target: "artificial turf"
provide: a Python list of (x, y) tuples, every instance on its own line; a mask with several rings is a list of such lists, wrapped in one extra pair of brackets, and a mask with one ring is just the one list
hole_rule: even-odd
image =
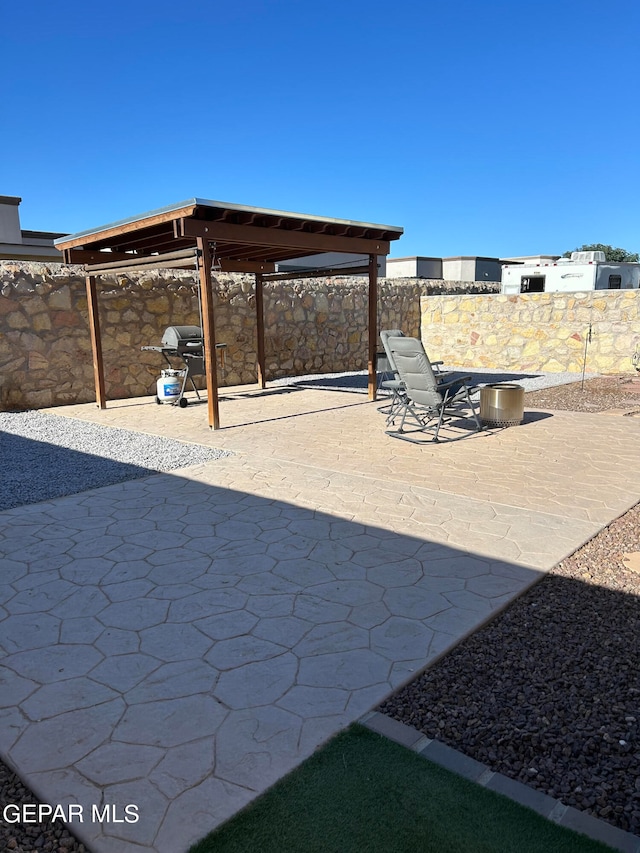
[(227, 822), (192, 847), (188, 853), (375, 853), (558, 853), (610, 853), (611, 848), (553, 824), (532, 811), (440, 767), (405, 748), (357, 724), (339, 735)]

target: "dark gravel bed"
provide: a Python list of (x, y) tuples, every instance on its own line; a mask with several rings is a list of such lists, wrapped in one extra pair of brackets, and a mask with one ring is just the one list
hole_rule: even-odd
[[(562, 563), (496, 618), (379, 707), (379, 711), (416, 728), (498, 771), (627, 831), (640, 835), (640, 503), (613, 523)], [(603, 383), (596, 381), (588, 396), (578, 396), (574, 387), (561, 399), (562, 388), (548, 390), (554, 393), (553, 408), (575, 408), (572, 397), (589, 404), (583, 412), (627, 407), (625, 398), (611, 393), (613, 380)]]
[[(13, 853), (88, 853), (87, 848), (72, 835), (60, 821), (37, 824), (7, 824), (0, 817), (0, 851), (13, 851)], [(0, 816), (7, 804), (20, 806), (39, 802), (32, 793), (25, 787), (14, 773), (0, 761)]]
[(640, 408), (640, 376), (621, 375), (619, 376), (606, 376), (574, 382), (570, 384), (551, 387), (525, 393), (525, 406), (533, 408), (545, 408), (596, 413), (607, 410)]

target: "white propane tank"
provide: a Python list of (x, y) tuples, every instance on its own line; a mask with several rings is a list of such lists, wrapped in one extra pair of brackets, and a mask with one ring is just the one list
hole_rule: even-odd
[(157, 398), (158, 402), (175, 402), (179, 396), (182, 386), (182, 376), (180, 371), (172, 369), (166, 369), (161, 371), (161, 376), (157, 381)]

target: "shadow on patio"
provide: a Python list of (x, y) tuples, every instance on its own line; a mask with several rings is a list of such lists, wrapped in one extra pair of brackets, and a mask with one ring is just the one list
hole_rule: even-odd
[(217, 475), (232, 457), (203, 465), (193, 479), (173, 474), (156, 475), (3, 512), (0, 644), (4, 648), (2, 754), (37, 795), (49, 803), (80, 802), (90, 814), (92, 803), (138, 804), (141, 818), (137, 825), (71, 826), (94, 851), (111, 849), (110, 835), (124, 852), (131, 841), (158, 851), (176, 851), (226, 818), (313, 751), (327, 737), (364, 713), (540, 576), (537, 570), (321, 512), (276, 498), (216, 486)]

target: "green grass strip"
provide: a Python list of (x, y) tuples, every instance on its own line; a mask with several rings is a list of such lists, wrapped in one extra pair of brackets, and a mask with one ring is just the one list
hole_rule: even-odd
[(527, 808), (439, 767), (407, 749), (357, 724), (339, 735), (226, 823), (191, 848), (191, 853), (379, 853), (517, 853), (604, 853), (609, 847), (551, 823)]

